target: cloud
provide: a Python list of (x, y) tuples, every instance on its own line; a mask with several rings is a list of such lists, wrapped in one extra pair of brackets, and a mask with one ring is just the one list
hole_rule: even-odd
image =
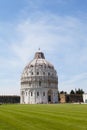
[(34, 9), (37, 9), (42, 7), (43, 9), (43, 5), (51, 5), (49, 6), (53, 5), (57, 5), (60, 4), (58, 5), (62, 4), (64, 4), (62, 5), (69, 3), (67, 2), (72, 2), (72, 0), (54, 0), (56, 1), (50, 0), (52, 1), (48, 0), (49, 1), (43, 0), (32, 0), (34, 1), (30, 0), (26, 0), (26, 1), (28, 4), (28, 6)]
[[(24, 67), (29, 61), (33, 59), (34, 55), (34, 53), (38, 50), (39, 46), (43, 52), (45, 52), (47, 59), (53, 63), (56, 68), (58, 72), (59, 80), (59, 89), (63, 89), (68, 91), (72, 88), (76, 88), (78, 87), (82, 88), (82, 84), (84, 84), (84, 88), (86, 87), (87, 83), (85, 79), (86, 75), (83, 73), (87, 71), (86, 67), (87, 63), (87, 41), (86, 37), (87, 27), (87, 23), (82, 22), (81, 20), (75, 17), (54, 15), (49, 13), (45, 14), (36, 12), (31, 17), (31, 15), (27, 18), (20, 21), (14, 25), (11, 24), (11, 27), (9, 24), (9, 29), (7, 26), (7, 30), (9, 30), (8, 34), (8, 38), (6, 38), (9, 44), (3, 46), (2, 48), (7, 47), (7, 45), (10, 45), (8, 49), (6, 54), (0, 57), (1, 59), (0, 63), (4, 66), (0, 65), (1, 69), (4, 68), (9, 68), (8, 71), (6, 69), (6, 73), (12, 72), (7, 80), (9, 81), (8, 88), (14, 84), (14, 88), (17, 93), (18, 79), (19, 77), (20, 79), (21, 72)], [(3, 82), (4, 86), (6, 86), (6, 84), (4, 84), (4, 80), (6, 83), (6, 77), (7, 79), (6, 75)], [(11, 76), (12, 75), (16, 75), (10, 80), (9, 80)], [(5, 31), (6, 27), (5, 25), (5, 28), (3, 27)], [(79, 78), (78, 74), (81, 74)], [(13, 81), (14, 78), (15, 82), (10, 82)], [(3, 38), (0, 41), (2, 42)], [(72, 77), (71, 75), (75, 75), (73, 76)], [(64, 77), (61, 76), (64, 75)], [(81, 77), (82, 74), (83, 77)], [(70, 75), (71, 77), (71, 79), (70, 79)], [(84, 45), (83, 43), (84, 40)], [(81, 79), (80, 81), (78, 80)]]
[(5, 79), (0, 79), (0, 95), (20, 95), (20, 86), (19, 82), (20, 84), (19, 80), (15, 79), (11, 79), (7, 77), (6, 79), (4, 78)]
[[(71, 66), (70, 70), (74, 65), (74, 68), (78, 69), (77, 68), (79, 64), (81, 67), (81, 64), (85, 65), (87, 62), (86, 53), (87, 55), (87, 46), (86, 42), (87, 42), (86, 38), (86, 34), (87, 30), (86, 27), (87, 23), (84, 24), (80, 19), (73, 17), (66, 16), (66, 17), (47, 14), (46, 15), (42, 14), (42, 16), (38, 19), (35, 18), (37, 17), (39, 17), (37, 13), (36, 17), (34, 14), (33, 18), (28, 18), (22, 21), (16, 26), (15, 25), (16, 35), (18, 35), (18, 39), (17, 37), (15, 44), (14, 41), (13, 41), (11, 45), (11, 48), (13, 52), (21, 61), (25, 63), (30, 59), (32, 59), (33, 55), (38, 49), (40, 47), (42, 51), (44, 51), (47, 55), (47, 57), (50, 61), (50, 59), (54, 62), (55, 62), (53, 57), (53, 59), (48, 56), (48, 51), (50, 55), (51, 54), (55, 54), (56, 55), (55, 58), (59, 57), (60, 62), (63, 62), (65, 66), (65, 67), (70, 66)], [(83, 43), (84, 40), (84, 45)], [(84, 31), (85, 29), (85, 33)], [(75, 66), (76, 64), (76, 68)]]
[(60, 81), (60, 85), (58, 86), (60, 86), (59, 90), (61, 91), (61, 90), (69, 92), (73, 89), (74, 90), (79, 88), (84, 90), (86, 93), (87, 89), (86, 90), (87, 82), (87, 73), (80, 73), (79, 75), (75, 75), (70, 77), (71, 78), (67, 78), (69, 79), (61, 82)]
[[(30, 56), (34, 55), (33, 54), (39, 47), (44, 50), (51, 51), (55, 51), (55, 49), (57, 53), (60, 53), (62, 50), (62, 52), (65, 56), (64, 57), (65, 60), (67, 60), (67, 58), (71, 59), (70, 56), (71, 56), (74, 61), (73, 56), (74, 58), (77, 54), (77, 59), (78, 57), (78, 49), (79, 49), (83, 56), (82, 57), (86, 56), (83, 54), (84, 50), (84, 48), (86, 53), (87, 45), (85, 45), (86, 41), (86, 37), (84, 34), (84, 29), (83, 29), (85, 25), (82, 24), (79, 20), (79, 19), (71, 17), (64, 17), (49, 15), (42, 15), (42, 16), (39, 20), (35, 19), (33, 21), (30, 19), (29, 18), (24, 20), (24, 21), (20, 23), (16, 26), (17, 32), (16, 32), (19, 36), (16, 43), (13, 42), (12, 49), (19, 58), (20, 56), (20, 59), (24, 61), (24, 60)], [(82, 50), (81, 49), (81, 43), (84, 39), (84, 44)], [(67, 56), (68, 54), (68, 57)]]

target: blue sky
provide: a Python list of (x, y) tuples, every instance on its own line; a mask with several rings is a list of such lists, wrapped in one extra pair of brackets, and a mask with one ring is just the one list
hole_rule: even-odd
[(59, 91), (63, 90), (68, 92), (72, 89), (76, 89), (80, 88), (87, 92), (87, 0), (31, 0), (0, 0), (0, 94), (2, 95), (6, 94), (8, 95), (10, 94), (15, 95), (13, 94), (19, 95), (20, 93), (20, 80), (21, 74), (26, 64), (33, 59), (34, 55), (34, 53), (38, 50), (39, 46), (44, 53), (46, 58), (46, 59), (52, 63), (55, 67), (57, 71), (59, 80)]

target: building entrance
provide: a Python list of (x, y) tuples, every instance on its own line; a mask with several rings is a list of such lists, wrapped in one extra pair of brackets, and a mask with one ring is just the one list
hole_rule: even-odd
[(53, 91), (52, 90), (48, 90), (48, 103), (53, 103)]

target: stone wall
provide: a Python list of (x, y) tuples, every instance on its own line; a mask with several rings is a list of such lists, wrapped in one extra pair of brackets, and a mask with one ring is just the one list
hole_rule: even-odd
[(70, 103), (79, 102), (83, 102), (83, 98), (82, 94), (59, 94), (60, 103)]

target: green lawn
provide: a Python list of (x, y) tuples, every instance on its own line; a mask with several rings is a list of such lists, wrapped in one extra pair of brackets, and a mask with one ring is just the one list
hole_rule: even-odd
[(15, 105), (0, 105), (0, 130), (87, 130), (87, 105), (85, 104), (44, 104), (38, 105), (40, 104), (34, 105), (23, 105), (17, 104)]

